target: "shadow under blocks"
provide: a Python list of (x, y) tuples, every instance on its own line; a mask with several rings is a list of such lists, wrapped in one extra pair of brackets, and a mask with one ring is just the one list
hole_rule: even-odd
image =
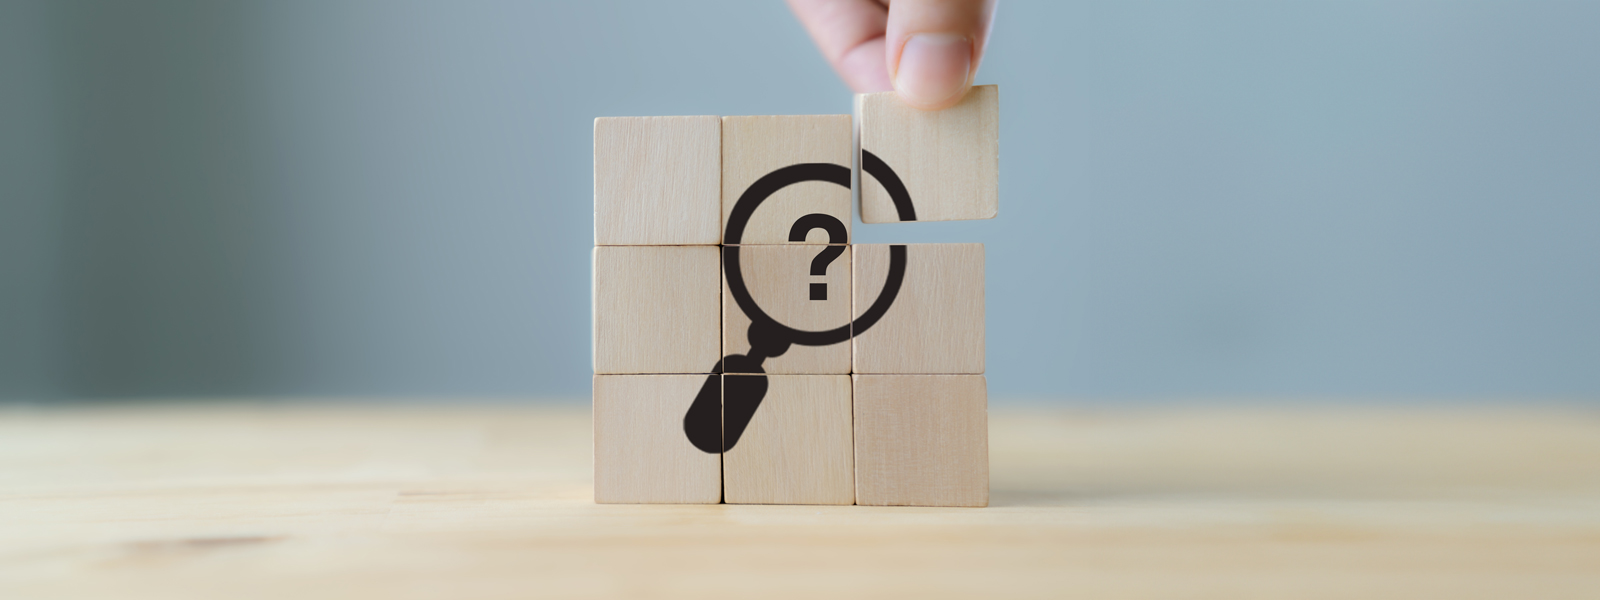
[(593, 390), (595, 501), (601, 503), (776, 504), (984, 507), (989, 500), (984, 304), (985, 253), (982, 244), (851, 244), (851, 209), (856, 197), (863, 223), (994, 218), (998, 204), (998, 89), (977, 85), (955, 108), (926, 113), (901, 104), (893, 93), (857, 95), (855, 115), (634, 117), (596, 118), (594, 131)]

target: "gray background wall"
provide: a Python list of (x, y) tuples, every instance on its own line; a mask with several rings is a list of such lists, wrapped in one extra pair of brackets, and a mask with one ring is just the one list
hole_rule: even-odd
[[(588, 385), (591, 119), (602, 115), (848, 113), (851, 99), (780, 2), (599, 2), (544, 4), (505, 1), (97, 2), (0, 0), (0, 399), (211, 396), (586, 396)], [(1341, 398), (1600, 399), (1600, 27), (1600, 2), (1005, 2), (979, 82), (1002, 85), (1002, 210), (997, 221), (858, 227), (858, 241), (980, 241), (989, 245), (989, 380), (996, 399)]]

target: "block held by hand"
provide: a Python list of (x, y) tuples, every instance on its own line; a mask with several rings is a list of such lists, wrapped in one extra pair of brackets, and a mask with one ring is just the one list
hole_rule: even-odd
[[(856, 114), (862, 162), (878, 159), (892, 169), (914, 203), (916, 221), (977, 220), (995, 218), (998, 207), (998, 86), (973, 86), (957, 105), (940, 111), (922, 111), (903, 103), (893, 91), (856, 95)], [(859, 179), (861, 220), (865, 223), (888, 223), (904, 221), (882, 181), (863, 172)]]

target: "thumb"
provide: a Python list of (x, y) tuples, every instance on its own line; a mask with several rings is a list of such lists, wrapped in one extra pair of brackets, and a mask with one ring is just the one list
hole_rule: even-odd
[(894, 0), (889, 9), (886, 36), (888, 70), (895, 89), (904, 102), (922, 110), (938, 110), (958, 103), (971, 85), (986, 44), (995, 6), (993, 0)]

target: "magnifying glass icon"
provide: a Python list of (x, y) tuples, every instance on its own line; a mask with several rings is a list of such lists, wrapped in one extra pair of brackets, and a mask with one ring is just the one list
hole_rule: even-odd
[[(811, 181), (829, 182), (850, 188), (850, 168), (832, 163), (803, 163), (780, 168), (755, 181), (736, 201), (725, 230), (723, 268), (731, 296), (751, 322), (747, 335), (751, 349), (747, 354), (726, 356), (717, 363), (685, 415), (683, 423), (685, 433), (696, 448), (708, 453), (720, 453), (734, 446), (766, 394), (767, 382), (762, 364), (766, 358), (783, 355), (791, 345), (824, 346), (844, 342), (864, 332), (881, 319), (896, 299), (904, 278), (907, 251), (904, 245), (890, 245), (890, 263), (886, 281), (877, 299), (860, 316), (838, 328), (819, 331), (800, 330), (781, 323), (762, 310), (751, 295), (743, 278), (738, 246), (748, 221), (762, 202), (789, 185)], [(865, 149), (861, 152), (862, 170), (875, 178), (888, 192), (901, 221), (916, 221), (915, 212), (907, 189), (890, 167)], [(831, 243), (845, 243), (842, 224), (835, 229), (820, 219), (815, 224), (829, 231)], [(802, 235), (814, 226), (805, 223), (807, 218), (820, 217), (835, 224), (839, 221), (822, 215), (807, 215), (794, 229)], [(757, 376), (732, 378), (724, 390), (723, 373), (749, 373)]]

